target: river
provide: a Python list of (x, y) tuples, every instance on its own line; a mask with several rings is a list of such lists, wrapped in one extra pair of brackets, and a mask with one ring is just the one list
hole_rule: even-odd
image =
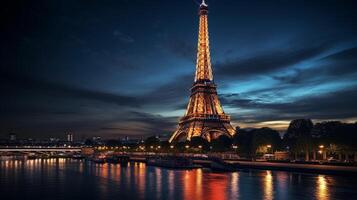
[(270, 200), (274, 199), (305, 200), (312, 200), (357, 199), (357, 177), (297, 173), (263, 170), (249, 170), (231, 173), (214, 173), (207, 169), (183, 170), (173, 170), (147, 166), (143, 163), (130, 163), (127, 167), (111, 164), (96, 164), (80, 160), (66, 159), (37, 159), (38, 160), (15, 161), (0, 161), (0, 198), (5, 200), (21, 200), (25, 199), (46, 200), (113, 199), (128, 199), (132, 200), (139, 199), (176, 199), (199, 200), (238, 199), (257, 200), (261, 199)]

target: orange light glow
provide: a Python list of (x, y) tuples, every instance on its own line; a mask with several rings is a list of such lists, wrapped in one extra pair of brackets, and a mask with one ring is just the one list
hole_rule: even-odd
[(316, 195), (316, 199), (319, 200), (329, 200), (328, 185), (326, 177), (323, 175), (319, 175), (317, 179), (316, 185), (317, 183)]

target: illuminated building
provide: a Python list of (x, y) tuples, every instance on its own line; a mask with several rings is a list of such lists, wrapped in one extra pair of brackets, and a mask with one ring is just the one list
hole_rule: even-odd
[(73, 142), (73, 134), (69, 134), (71, 133), (67, 134), (67, 142)]
[(180, 119), (178, 127), (169, 140), (169, 142), (174, 142), (188, 140), (196, 136), (202, 137), (210, 141), (222, 135), (233, 136), (235, 132), (234, 128), (230, 125), (230, 117), (224, 113), (217, 94), (216, 86), (214, 82), (210, 58), (209, 40), (208, 31), (208, 5), (203, 1), (200, 6), (199, 11), (199, 24), (198, 47), (196, 69), (195, 77), (193, 85), (191, 89), (191, 94), (185, 115)]

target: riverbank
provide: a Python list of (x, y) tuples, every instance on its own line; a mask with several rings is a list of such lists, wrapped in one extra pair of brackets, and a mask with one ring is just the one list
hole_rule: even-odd
[(240, 169), (249, 169), (272, 170), (278, 170), (282, 171), (299, 172), (313, 173), (324, 174), (349, 175), (357, 175), (357, 167), (351, 166), (340, 166), (328, 165), (310, 164), (306, 164), (284, 163), (264, 162), (242, 161), (229, 161), (227, 162), (238, 164)]
[[(344, 175), (352, 175), (357, 176), (357, 167), (353, 166), (342, 166), (314, 164), (281, 163), (275, 162), (259, 162), (249, 161), (229, 160), (225, 160), (226, 162), (238, 165), (237, 170), (257, 169), (260, 170), (274, 170), (294, 172), (312, 173), (319, 174)], [(207, 159), (193, 159), (194, 164), (197, 164), (209, 168), (211, 161)], [(131, 161), (141, 162), (145, 162), (145, 157), (131, 157)]]
[[(330, 165), (308, 164), (303, 164), (287, 163), (265, 162), (243, 161), (238, 161), (226, 160), (226, 162), (238, 165), (237, 166), (237, 170), (246, 170), (250, 169), (267, 170), (276, 170), (281, 171), (298, 172), (309, 173), (320, 174), (343, 175), (350, 175), (357, 176), (357, 167), (351, 166), (338, 166)], [(203, 166), (210, 166), (211, 161), (207, 160), (194, 160), (194, 164), (199, 164)]]

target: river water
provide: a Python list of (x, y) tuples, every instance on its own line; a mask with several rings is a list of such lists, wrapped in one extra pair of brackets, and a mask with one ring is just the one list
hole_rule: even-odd
[(139, 199), (176, 199), (199, 200), (238, 199), (257, 200), (261, 199), (270, 200), (275, 199), (288, 200), (312, 200), (357, 199), (357, 177), (337, 176), (294, 173), (278, 171), (268, 171), (250, 170), (231, 173), (213, 173), (206, 169), (184, 170), (173, 170), (147, 166), (143, 163), (131, 163), (126, 167), (110, 164), (96, 164), (79, 160), (65, 159), (38, 159), (23, 161), (0, 161), (0, 199), (9, 200), (15, 199), (48, 200), (57, 199), (62, 200), (99, 199), (128, 199), (132, 200)]

